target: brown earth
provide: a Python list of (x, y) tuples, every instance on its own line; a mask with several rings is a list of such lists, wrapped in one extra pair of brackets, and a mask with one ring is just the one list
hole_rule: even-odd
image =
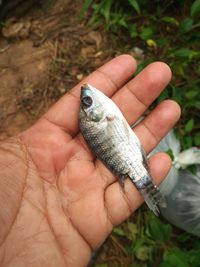
[(28, 14), (20, 18), (16, 18), (12, 17), (7, 19), (1, 33), (0, 40), (0, 141), (16, 134), (29, 126), (56, 100), (86, 75), (112, 57), (123, 52), (124, 46), (120, 52), (120, 45), (116, 46), (116, 40), (105, 35), (99, 30), (95, 30), (88, 27), (85, 22), (81, 21), (78, 15), (81, 7), (81, 3), (77, 1), (63, 0), (58, 0), (45, 11), (35, 7), (30, 10)]

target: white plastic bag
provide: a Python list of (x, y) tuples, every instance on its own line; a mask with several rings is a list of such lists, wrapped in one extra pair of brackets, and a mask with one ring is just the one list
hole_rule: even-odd
[(165, 195), (167, 203), (167, 208), (162, 209), (162, 213), (165, 218), (170, 222), (175, 225), (187, 231), (196, 235), (200, 236), (200, 165), (197, 165), (197, 171), (195, 175), (185, 168), (192, 164), (200, 164), (200, 149), (193, 147), (184, 151), (180, 152), (180, 142), (176, 138), (172, 130), (159, 144), (152, 152), (150, 155), (154, 154), (161, 151), (165, 152), (171, 149), (173, 153), (174, 158), (171, 170), (170, 171), (165, 179), (160, 186), (161, 192)]

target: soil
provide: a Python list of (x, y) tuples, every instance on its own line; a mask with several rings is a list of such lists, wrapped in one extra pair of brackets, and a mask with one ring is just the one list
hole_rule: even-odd
[(81, 5), (80, 1), (61, 0), (57, 0), (45, 10), (37, 7), (32, 7), (27, 14), (19, 18), (12, 17), (7, 18), (1, 30), (0, 43), (0, 81), (1, 85), (0, 90), (0, 140), (15, 135), (28, 127), (32, 124), (47, 110), (49, 106), (70, 89), (75, 84), (96, 68), (112, 57), (123, 52), (120, 48), (116, 49), (115, 39), (105, 35), (99, 30), (95, 30), (88, 27), (84, 20), (80, 20), (79, 16)]

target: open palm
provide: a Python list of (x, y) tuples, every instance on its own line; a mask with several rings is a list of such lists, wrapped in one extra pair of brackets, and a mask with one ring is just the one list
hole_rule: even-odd
[[(86, 266), (91, 255), (91, 251), (101, 245), (114, 226), (125, 220), (142, 202), (142, 198), (131, 182), (127, 180), (125, 184), (125, 191), (123, 192), (115, 178), (106, 168), (89, 150), (79, 131), (78, 120), (80, 89), (80, 83), (63, 97), (33, 126), (16, 137), (10, 139), (0, 145), (0, 266), (7, 266)], [(130, 124), (136, 121), (164, 88), (171, 78), (171, 73), (167, 65), (159, 62), (151, 64), (133, 79), (128, 82), (136, 67), (135, 62), (128, 54), (116, 58), (106, 64), (85, 79), (83, 83), (87, 82), (101, 90), (115, 101)], [(161, 138), (166, 134), (179, 118), (180, 112), (178, 105), (169, 99), (160, 104), (136, 127), (135, 131), (147, 152), (154, 148)], [(170, 168), (170, 159), (164, 154), (159, 154), (151, 158), (150, 163), (151, 173), (157, 184), (162, 180)]]

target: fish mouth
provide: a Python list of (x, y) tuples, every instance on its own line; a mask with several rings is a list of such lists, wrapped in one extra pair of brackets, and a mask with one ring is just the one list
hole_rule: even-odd
[(81, 86), (81, 94), (80, 98), (82, 99), (86, 97), (91, 95), (91, 90), (89, 85), (87, 84), (85, 84)]

